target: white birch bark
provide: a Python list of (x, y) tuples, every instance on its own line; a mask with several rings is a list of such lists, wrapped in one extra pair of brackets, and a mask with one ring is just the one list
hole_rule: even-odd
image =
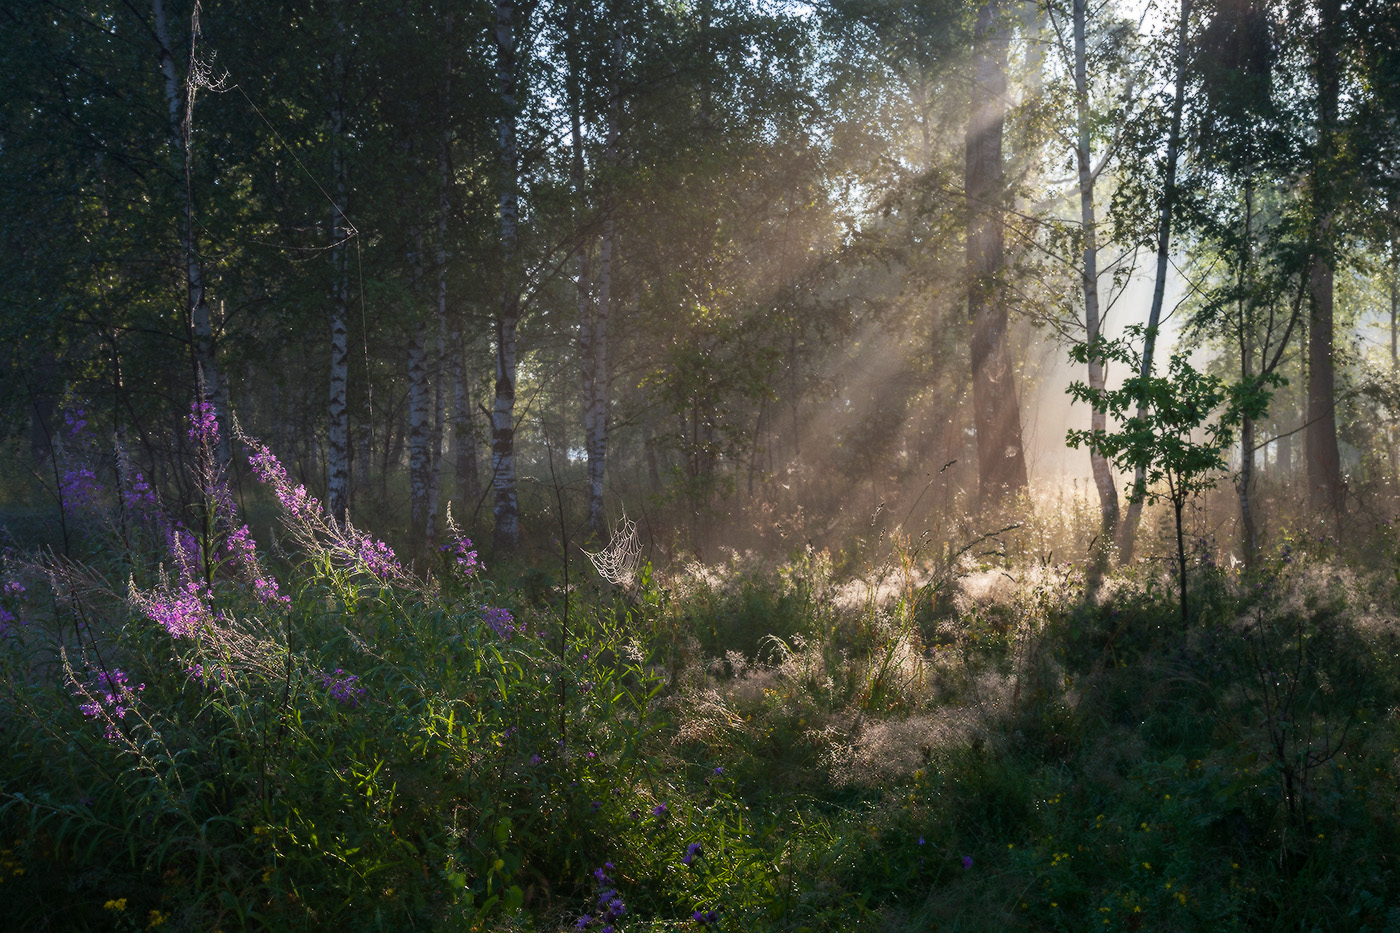
[(508, 551), (516, 549), (520, 541), (514, 443), (514, 411), (516, 380), (516, 342), (521, 296), (521, 278), (518, 253), (518, 155), (516, 137), (516, 108), (517, 64), (515, 40), (515, 0), (496, 0), (495, 6), (498, 85), (503, 109), (499, 124), (499, 153), (501, 177), (500, 212), (500, 234), (504, 285), (501, 305), (496, 320), (496, 347), (495, 388), (492, 412), (492, 479), (494, 494), (494, 542), (497, 548)]
[[(1175, 83), (1169, 134), (1167, 142), (1164, 186), (1159, 211), (1156, 264), (1153, 294), (1148, 317), (1139, 375), (1145, 380), (1152, 372), (1155, 343), (1165, 297), (1165, 286), (1170, 254), (1170, 239), (1176, 194), (1177, 165), (1180, 145), (1188, 47), (1189, 22), (1192, 0), (1181, 0), (1174, 74)], [(1134, 552), (1136, 533), (1140, 523), (1145, 485), (1145, 467), (1135, 469), (1133, 496), (1129, 502), (1125, 520), (1120, 528), (1120, 559), (1125, 564), (1131, 562)], [(1146, 416), (1146, 409), (1140, 406), (1136, 414), (1140, 419)]]
[(200, 399), (213, 405), (220, 428), (219, 441), (215, 453), (220, 465), (227, 464), (230, 454), (227, 390), (217, 365), (214, 332), (193, 219), (191, 131), (193, 108), (199, 84), (195, 54), (195, 37), (198, 31), (199, 4), (195, 3), (191, 23), (190, 59), (183, 88), (178, 78), (173, 57), (168, 21), (162, 0), (153, 0), (153, 27), (159, 50), (159, 66), (164, 82), (171, 150), (181, 179), (184, 216), (181, 247), (187, 288), (185, 324), (191, 351), (193, 372)]
[(478, 468), (479, 456), (470, 386), (467, 379), (465, 363), (466, 348), (459, 330), (452, 334), (451, 368), (453, 385), (453, 406), (452, 429), (453, 457), (458, 493), (474, 513), (482, 494), (480, 473)]
[(612, 45), (613, 62), (604, 157), (605, 170), (608, 174), (603, 201), (603, 230), (599, 251), (598, 298), (587, 343), (590, 352), (585, 358), (585, 366), (590, 369), (585, 378), (585, 442), (587, 458), (589, 533), (600, 540), (606, 535), (604, 496), (610, 405), (610, 375), (608, 353), (609, 324), (612, 308), (613, 274), (616, 250), (616, 238), (612, 173), (616, 168), (620, 103), (618, 74), (622, 65), (623, 45), (621, 33), (614, 33)]
[[(1091, 347), (1101, 339), (1101, 321), (1098, 284), (1095, 181), (1092, 167), (1088, 93), (1086, 0), (1073, 0), (1074, 64), (1077, 135), (1076, 149), (1083, 243), (1081, 270), (1085, 309), (1086, 338)], [(1090, 454), (1092, 475), (1100, 499), (1101, 525), (1096, 566), (1104, 567), (1117, 525), (1119, 508), (1117, 491), (1109, 464), (1100, 452), (1091, 447)], [(1089, 386), (1101, 394), (1106, 384), (1105, 366), (1101, 358), (1091, 355), (1088, 370)], [(1091, 413), (1091, 430), (1104, 431), (1107, 427), (1106, 410), (1096, 406)]]
[[(327, 507), (334, 520), (343, 521), (347, 518), (349, 489), (348, 452), (349, 432), (347, 398), (348, 368), (348, 332), (347, 321), (349, 301), (348, 228), (343, 206), (346, 202), (346, 166), (343, 148), (345, 129), (343, 87), (338, 87), (331, 113), (332, 158), (336, 202), (332, 208), (332, 295), (330, 320), (331, 346), (326, 464), (327, 468)], [(342, 54), (338, 50), (333, 54), (332, 68), (338, 82), (343, 83), (344, 64)], [(336, 33), (342, 32), (344, 28), (337, 24)]]

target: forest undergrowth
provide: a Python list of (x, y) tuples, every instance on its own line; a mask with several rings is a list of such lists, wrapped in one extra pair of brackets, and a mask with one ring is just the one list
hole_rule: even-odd
[(261, 444), (237, 443), (262, 488), (249, 502), (278, 512), (259, 546), (214, 461), (213, 419), (196, 407), (189, 431), (203, 453), (194, 506), (171, 515), (139, 473), (65, 471), (65, 549), (6, 549), (0, 603), (0, 911), (12, 929), (35, 930), (1076, 930), (1400, 930), (1400, 823), (1395, 786), (1400, 774), (1400, 542), (1386, 523), (1352, 550), (1324, 534), (1283, 538), (1257, 570), (1231, 569), (1202, 541), (1190, 571), (1191, 624), (1183, 631), (1170, 568), (1147, 560), (1088, 585), (1083, 564), (1053, 559), (1056, 522), (1070, 522), (1062, 501), (1023, 529), (1018, 545), (958, 549), (900, 537), (872, 564), (818, 550), (659, 570), (615, 560), (604, 581), (578, 553), (566, 587), (561, 566), (490, 565), (456, 529), (430, 564), (407, 567), (388, 544), (349, 524), (336, 524)]

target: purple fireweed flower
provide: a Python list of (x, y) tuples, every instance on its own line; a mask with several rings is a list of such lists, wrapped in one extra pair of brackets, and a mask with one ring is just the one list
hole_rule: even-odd
[(206, 400), (196, 400), (191, 404), (189, 439), (196, 443), (206, 443), (212, 447), (218, 444), (218, 424), (213, 405)]
[(449, 555), (452, 561), (452, 565), (458, 574), (465, 578), (473, 577), (481, 568), (477, 551), (472, 548), (472, 542), (465, 538), (461, 538), (442, 546), (439, 551)]
[(100, 492), (100, 487), (93, 471), (87, 466), (79, 465), (67, 468), (63, 473), (60, 482), (60, 491), (66, 507), (87, 507), (94, 503)]
[(207, 600), (208, 596), (206, 585), (202, 582), (191, 581), (186, 583), (181, 591), (165, 595), (155, 594), (145, 598), (141, 608), (150, 619), (160, 625), (173, 637), (178, 639), (191, 637), (200, 629), (213, 621)]
[(156, 504), (155, 492), (140, 472), (136, 472), (122, 492), (123, 503), (127, 509), (137, 513), (144, 513), (155, 508)]
[(229, 557), (251, 577), (257, 598), (265, 605), (289, 605), (290, 598), (280, 594), (277, 582), (263, 571), (256, 552), (256, 544), (247, 525), (244, 524), (228, 536), (225, 541), (225, 550)]
[(660, 803), (653, 807), (652, 812), (654, 816), (660, 817), (666, 815), (668, 810), (667, 805), (663, 803)]
[(525, 623), (515, 624), (513, 614), (507, 608), (482, 606), (483, 619), (500, 637), (508, 639), (517, 634), (523, 634), (525, 630)]
[(322, 673), (321, 678), (323, 685), (331, 697), (343, 705), (354, 707), (358, 706), (361, 698), (368, 692), (358, 684), (359, 679), (357, 675), (346, 674), (342, 669), (338, 668), (331, 674)]
[(965, 870), (970, 869), (973, 865), (973, 858), (966, 855), (962, 857), (962, 863)]
[(75, 438), (84, 431), (87, 425), (85, 418), (85, 411), (82, 409), (76, 409), (65, 413), (65, 422), (69, 429), (69, 436)]
[(591, 915), (585, 914), (578, 918), (575, 924), (576, 929), (582, 930), (585, 929), (592, 919)]
[(122, 670), (114, 668), (109, 671), (98, 671), (88, 685), (76, 684), (72, 688), (75, 696), (88, 700), (78, 706), (81, 713), (88, 718), (101, 718), (106, 722), (104, 737), (111, 740), (118, 736), (121, 720), (133, 710), (136, 692), (145, 691), (145, 684), (140, 684), (135, 688), (130, 687), (128, 675)]
[(681, 860), (683, 865), (690, 865), (694, 859), (701, 851), (701, 843), (697, 842), (693, 842), (687, 846), (686, 853)]
[(360, 535), (357, 542), (357, 556), (371, 574), (382, 579), (388, 579), (400, 571), (396, 556), (390, 546), (381, 541), (372, 539), (365, 535)]

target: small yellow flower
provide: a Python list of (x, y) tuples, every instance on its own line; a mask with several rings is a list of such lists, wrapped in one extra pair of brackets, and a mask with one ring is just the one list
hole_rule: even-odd
[(108, 900), (103, 906), (104, 910), (109, 910), (118, 912), (126, 910), (127, 898)]
[(1176, 897), (1181, 905), (1185, 906), (1187, 899), (1186, 894), (1183, 892), (1177, 892)]
[(169, 914), (164, 914), (158, 910), (152, 909), (149, 914), (149, 917), (146, 929), (153, 929), (162, 925), (169, 919)]
[(1151, 866), (1149, 862), (1142, 862), (1142, 867), (1146, 870), (1151, 870)]

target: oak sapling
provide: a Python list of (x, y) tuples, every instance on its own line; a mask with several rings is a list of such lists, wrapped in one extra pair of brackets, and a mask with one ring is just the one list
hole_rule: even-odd
[(1228, 468), (1222, 453), (1233, 441), (1234, 431), (1244, 418), (1258, 419), (1266, 413), (1273, 389), (1283, 382), (1275, 372), (1242, 382), (1227, 383), (1218, 376), (1197, 371), (1180, 352), (1171, 355), (1166, 376), (1141, 375), (1141, 356), (1134, 345), (1155, 331), (1135, 324), (1123, 339), (1074, 344), (1069, 357), (1082, 365), (1090, 361), (1126, 364), (1134, 374), (1117, 389), (1094, 389), (1077, 380), (1067, 389), (1073, 398), (1107, 412), (1119, 427), (1115, 430), (1069, 430), (1066, 442), (1072, 447), (1088, 446), (1125, 471), (1143, 470), (1144, 481), (1127, 490), (1130, 501), (1171, 502), (1175, 523), (1182, 627), (1187, 626), (1186, 562), (1182, 518), (1185, 504), (1194, 494), (1215, 487), (1215, 474)]

